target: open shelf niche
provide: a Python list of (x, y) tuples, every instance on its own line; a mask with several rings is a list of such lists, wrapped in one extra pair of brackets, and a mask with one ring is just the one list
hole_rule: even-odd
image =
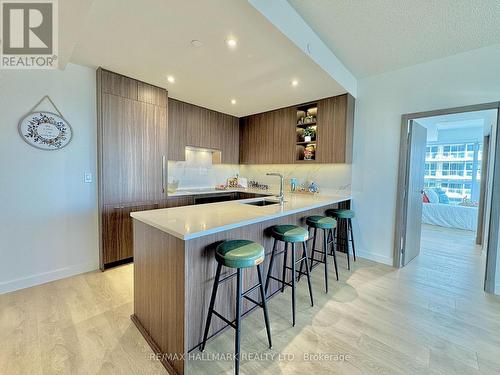
[(296, 161), (312, 162), (316, 160), (317, 129), (317, 103), (311, 103), (297, 107), (296, 136)]

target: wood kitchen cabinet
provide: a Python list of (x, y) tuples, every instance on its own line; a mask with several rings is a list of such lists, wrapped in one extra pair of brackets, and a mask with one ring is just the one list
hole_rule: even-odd
[(99, 68), (97, 72), (98, 153), (100, 232), (100, 265), (102, 269), (132, 257), (131, 242), (132, 221), (128, 214), (133, 211), (158, 208), (161, 201), (166, 199), (167, 117), (167, 90)]
[(321, 163), (352, 163), (352, 157), (353, 132), (354, 120), (354, 99), (350, 94), (343, 95), (324, 99), (318, 101), (317, 120), (318, 125), (317, 130), (318, 143), (317, 144), (317, 161)]
[(288, 164), (293, 163), (295, 152), (295, 124), (296, 112), (294, 107), (290, 107), (262, 113), (245, 117), (240, 120), (240, 163), (245, 164)]
[(146, 204), (142, 205), (125, 206), (105, 205), (102, 211), (102, 239), (103, 245), (106, 250), (103, 254), (103, 261), (105, 268), (125, 260), (130, 260), (133, 256), (133, 220), (129, 213), (133, 212), (150, 210), (159, 208), (159, 204)]
[(169, 147), (168, 159), (179, 161), (185, 160), (185, 147), (190, 146), (217, 150), (221, 150), (221, 162), (225, 164), (237, 164), (239, 157), (239, 121), (236, 117), (218, 112), (170, 98), (168, 111), (169, 123), (168, 131)]
[(354, 108), (354, 98), (348, 94), (314, 101), (317, 107), (316, 121), (314, 123), (317, 131), (314, 143), (316, 147), (314, 160), (296, 160), (297, 135), (296, 131), (298, 109), (305, 105), (300, 105), (248, 116), (240, 119), (240, 164), (281, 164), (304, 163), (352, 163), (352, 147)]
[(190, 195), (186, 196), (180, 196), (168, 197), (167, 202), (167, 208), (178, 207), (192, 205), (194, 204), (194, 197), (193, 195)]

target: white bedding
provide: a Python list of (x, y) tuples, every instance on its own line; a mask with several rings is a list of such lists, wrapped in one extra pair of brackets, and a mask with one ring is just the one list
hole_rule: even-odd
[(435, 203), (423, 203), (422, 216), (422, 223), (429, 224), (445, 227), (461, 229), (475, 231), (477, 228), (478, 207), (469, 207)]

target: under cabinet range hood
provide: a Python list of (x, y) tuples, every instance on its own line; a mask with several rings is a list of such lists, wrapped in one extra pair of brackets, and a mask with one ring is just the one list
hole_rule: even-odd
[(186, 146), (185, 148), (186, 156), (188, 152), (199, 152), (211, 154), (212, 162), (212, 164), (221, 164), (221, 150), (194, 146)]

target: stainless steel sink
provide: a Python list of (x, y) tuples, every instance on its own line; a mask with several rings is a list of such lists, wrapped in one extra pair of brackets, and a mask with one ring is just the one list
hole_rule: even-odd
[(265, 206), (279, 204), (279, 202), (278, 201), (264, 200), (257, 200), (259, 201), (243, 202), (241, 203), (251, 205), (258, 206)]

